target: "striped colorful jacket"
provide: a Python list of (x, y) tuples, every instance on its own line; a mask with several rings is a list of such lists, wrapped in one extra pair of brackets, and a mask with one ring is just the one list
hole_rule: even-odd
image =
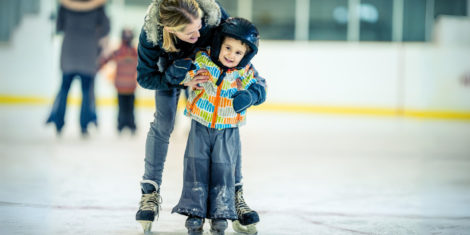
[(122, 45), (116, 50), (108, 57), (103, 59), (100, 63), (102, 66), (110, 61), (114, 61), (116, 64), (116, 72), (114, 80), (114, 84), (119, 94), (132, 94), (135, 92), (137, 84), (137, 68), (138, 59), (137, 50), (124, 44), (120, 44)]
[(184, 114), (204, 125), (210, 128), (221, 129), (238, 127), (246, 123), (246, 110), (238, 114), (233, 110), (233, 99), (230, 97), (239, 90), (247, 89), (251, 84), (256, 83), (251, 63), (242, 69), (238, 69), (234, 68), (224, 71), (213, 62), (209, 56), (210, 51), (201, 51), (197, 52), (194, 63), (196, 69), (189, 71), (181, 84), (191, 80), (195, 75), (199, 69), (206, 68), (209, 72), (210, 81), (199, 84), (205, 89), (199, 90), (194, 90), (189, 92), (188, 102), (185, 109)]

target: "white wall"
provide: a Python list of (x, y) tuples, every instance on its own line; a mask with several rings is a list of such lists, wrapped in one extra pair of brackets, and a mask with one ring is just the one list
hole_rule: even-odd
[(35, 95), (46, 95), (50, 90), (50, 84), (57, 79), (54, 67), (56, 68), (54, 55), (57, 49), (53, 47), (52, 41), (54, 24), (49, 20), (50, 14), (55, 7), (54, 1), (40, 1), (40, 11), (39, 15), (27, 15), (21, 20), (20, 24), (13, 32), (10, 42), (6, 43), (0, 43), (0, 94)]
[[(464, 85), (462, 78), (470, 73), (470, 43), (459, 40), (459, 35), (468, 34), (470, 29), (458, 25), (466, 25), (469, 20), (460, 18), (439, 22), (439, 26), (445, 35), (436, 35), (436, 43), (409, 43), (321, 42), (261, 41), (259, 53), (253, 61), (260, 74), (268, 79), (268, 102), (275, 103), (301, 104), (325, 106), (385, 108), (396, 109), (470, 111), (470, 87)], [(48, 19), (50, 12), (55, 11), (55, 5), (47, 1), (41, 1), (41, 15), (24, 18), (10, 44), (0, 44), (0, 96), (10, 95), (54, 98), (60, 83), (59, 54), (61, 36), (51, 36), (54, 24)], [(114, 91), (111, 82), (99, 75), (96, 86), (98, 98), (114, 98)], [(138, 89), (138, 98), (152, 99), (153, 91)], [(113, 35), (119, 35), (119, 29), (126, 23), (115, 18)], [(77, 81), (72, 88), (72, 97), (80, 97), (79, 84)], [(110, 8), (111, 17), (122, 11), (118, 8)], [(140, 17), (129, 25), (133, 27), (144, 19)]]
[(431, 48), (411, 47), (406, 50), (407, 63), (405, 69), (405, 94), (404, 99), (407, 108), (412, 109), (449, 110), (456, 111), (470, 111), (470, 87), (462, 82), (462, 78), (470, 73), (470, 51), (469, 47), (457, 49), (443, 48), (435, 47)]
[(254, 63), (259, 72), (269, 80), (269, 100), (275, 102), (301, 103), (327, 105), (355, 106), (362, 105), (376, 107), (392, 107), (396, 106), (397, 74), (397, 48), (388, 44), (372, 44), (312, 42), (308, 43), (276, 42), (261, 42), (259, 54), (255, 58)]
[(462, 83), (462, 77), (470, 73), (470, 45), (466, 47), (454, 48), (441, 47), (437, 44), (411, 43), (407, 44), (389, 43), (348, 43), (340, 42), (336, 43), (322, 42), (299, 43), (285, 42), (261, 42), (260, 51), (254, 60), (254, 64), (261, 74), (267, 78), (269, 83), (269, 102), (300, 103), (333, 106), (409, 109), (463, 111), (470, 111), (470, 88)]

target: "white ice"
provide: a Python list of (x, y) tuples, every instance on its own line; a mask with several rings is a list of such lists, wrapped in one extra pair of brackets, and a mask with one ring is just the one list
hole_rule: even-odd
[[(439, 120), (423, 120), (394, 117), (338, 116), (319, 114), (294, 114), (257, 111), (249, 113), (247, 126), (241, 128), (245, 198), (251, 207), (259, 212), (261, 221), (258, 225), (259, 235), (322, 234), (470, 234), (470, 122)], [(78, 124), (78, 107), (69, 107), (63, 137), (56, 138), (53, 127), (44, 125), (49, 106), (3, 105), (0, 110), (0, 234), (142, 234), (142, 230), (134, 218), (140, 196), (139, 183), (143, 173), (146, 134), (153, 114), (152, 109), (137, 109), (138, 133), (134, 138), (127, 134), (119, 136), (115, 129), (115, 107), (99, 107), (99, 129), (91, 128), (90, 139), (80, 139)], [(181, 116), (173, 134), (165, 168), (162, 189), (163, 209), (158, 220), (153, 224), (153, 234), (170, 235), (185, 234), (184, 216), (169, 213), (180, 197), (182, 181), (182, 162), (186, 139), (187, 120)], [(226, 234), (236, 234), (229, 226)], [(207, 224), (204, 231), (209, 235)]]

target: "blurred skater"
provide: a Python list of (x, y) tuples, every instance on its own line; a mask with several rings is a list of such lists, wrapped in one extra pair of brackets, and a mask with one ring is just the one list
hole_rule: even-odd
[(116, 62), (116, 74), (114, 80), (114, 85), (117, 90), (118, 96), (118, 104), (119, 108), (118, 115), (118, 121), (117, 130), (121, 133), (124, 128), (129, 128), (132, 134), (134, 134), (136, 130), (136, 125), (135, 123), (134, 112), (135, 90), (137, 85), (137, 70), (136, 70), (138, 58), (136, 49), (131, 45), (134, 37), (133, 31), (129, 29), (123, 29), (121, 35), (121, 45), (117, 50), (113, 51), (111, 55), (103, 59), (101, 63), (102, 66), (111, 61)]
[(81, 78), (82, 100), (80, 115), (80, 124), (82, 137), (88, 135), (87, 127), (89, 123), (93, 123), (97, 126), (97, 119), (95, 107), (94, 86), (94, 81), (98, 66), (98, 60), (100, 52), (100, 39), (103, 39), (110, 31), (109, 20), (105, 13), (103, 0), (61, 0), (58, 13), (57, 26), (57, 32), (63, 32), (64, 36), (61, 50), (60, 65), (62, 72), (62, 84), (55, 100), (50, 114), (46, 123), (55, 123), (57, 134), (61, 134), (64, 124), (68, 93), (72, 82), (75, 77)]

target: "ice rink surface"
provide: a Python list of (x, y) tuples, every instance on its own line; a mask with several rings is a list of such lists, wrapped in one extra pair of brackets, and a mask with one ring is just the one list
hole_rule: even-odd
[[(395, 117), (338, 116), (319, 114), (294, 114), (257, 111), (248, 113), (248, 124), (241, 128), (245, 198), (249, 205), (260, 213), (261, 221), (258, 225), (259, 235), (324, 234), (450, 234), (470, 234), (470, 122), (443, 120), (423, 120)], [(44, 125), (49, 108), (45, 106), (0, 106), (0, 234), (143, 234), (140, 226), (134, 219), (140, 197), (139, 182), (143, 173), (145, 139), (153, 113), (152, 109), (138, 109), (138, 134), (133, 137), (128, 134), (119, 136), (115, 129), (115, 109), (111, 107), (99, 107), (99, 129), (91, 128), (88, 140), (80, 138), (78, 124), (78, 107), (69, 107), (63, 137), (56, 138), (53, 127)], [(180, 117), (172, 137), (162, 185), (163, 208), (158, 221), (153, 224), (153, 234), (169, 235), (186, 234), (184, 226), (185, 216), (169, 213), (180, 197), (182, 181), (182, 163), (187, 133), (187, 118)], [(235, 234), (230, 226), (226, 234)], [(206, 222), (205, 234), (209, 234)]]

